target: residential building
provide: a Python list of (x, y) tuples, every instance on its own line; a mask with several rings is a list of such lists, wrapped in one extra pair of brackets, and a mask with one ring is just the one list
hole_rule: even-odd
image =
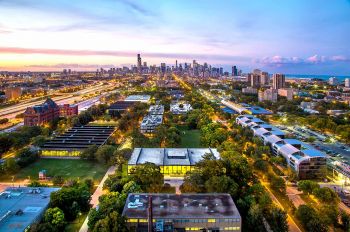
[(337, 85), (338, 83), (338, 79), (335, 77), (330, 77), (328, 81), (329, 85)]
[(226, 193), (190, 194), (167, 194), (145, 193), (138, 194), (133, 193), (129, 194), (124, 207), (122, 215), (127, 218), (127, 226), (130, 231), (144, 232), (151, 231), (161, 231), (165, 232), (182, 231), (241, 231), (241, 217), (237, 208), (230, 195)]
[(293, 100), (294, 93), (294, 89), (292, 88), (280, 88), (282, 89), (278, 89), (278, 95), (281, 96), (286, 97), (288, 101), (289, 100)]
[(257, 94), (258, 93), (258, 89), (256, 88), (254, 88), (249, 86), (245, 88), (242, 88), (242, 93), (247, 94)]
[(269, 85), (270, 81), (270, 78), (268, 72), (261, 72), (261, 85), (264, 86)]
[(346, 78), (345, 81), (345, 86), (346, 88), (350, 88), (350, 78)]
[(277, 89), (267, 89), (265, 90), (260, 90), (258, 93), (258, 98), (259, 102), (264, 101), (268, 101), (277, 102), (278, 94), (278, 93)]
[(203, 159), (204, 155), (208, 154), (212, 154), (216, 159), (220, 159), (220, 155), (217, 149), (209, 148), (135, 148), (128, 162), (128, 173), (130, 173), (133, 168), (139, 165), (142, 165), (148, 162), (153, 163), (160, 167), (161, 173), (167, 176), (183, 176), (189, 171), (193, 170), (196, 164)]
[(285, 75), (283, 74), (276, 73), (278, 74), (273, 74), (273, 83), (272, 88), (275, 89), (285, 88)]
[(261, 83), (260, 79), (260, 75), (258, 74), (252, 73), (254, 74), (248, 74), (248, 76), (250, 80), (250, 86), (254, 88), (260, 87), (260, 83)]

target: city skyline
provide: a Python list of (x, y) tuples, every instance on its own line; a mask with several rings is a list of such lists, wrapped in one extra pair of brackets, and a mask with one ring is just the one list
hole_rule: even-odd
[(270, 72), (279, 72), (295, 74), (316, 74), (345, 75), (350, 72), (350, 51), (346, 40), (350, 35), (350, 17), (348, 13), (350, 9), (350, 2), (345, 0), (333, 2), (323, 1), (286, 1), (278, 4), (274, 1), (252, 1), (248, 3), (241, 1), (223, 1), (218, 4), (211, 1), (156, 1), (106, 0), (97, 2), (91, 1), (62, 1), (58, 2), (48, 1), (37, 2), (32, 0), (1, 0), (0, 5), (0, 70), (17, 71), (53, 71), (68, 68), (76, 70), (94, 70), (100, 67), (111, 67), (136, 65), (135, 57), (138, 52), (149, 65), (164, 63), (172, 65), (177, 58), (179, 63), (190, 62), (194, 59), (201, 63), (207, 62), (213, 65), (223, 66), (228, 72), (233, 64), (247, 72), (257, 67)]

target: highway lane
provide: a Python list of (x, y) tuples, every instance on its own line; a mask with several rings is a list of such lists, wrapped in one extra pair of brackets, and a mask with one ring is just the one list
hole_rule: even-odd
[[(81, 101), (84, 94), (91, 93), (96, 93), (96, 92), (104, 90), (109, 87), (112, 87), (111, 83), (107, 86), (100, 84), (99, 85), (90, 87), (90, 88), (78, 91), (74, 93), (69, 94), (69, 95), (53, 97), (52, 99), (59, 104), (63, 104), (67, 103), (72, 104), (76, 102), (77, 101)], [(10, 106), (0, 110), (0, 119), (2, 118), (6, 118), (10, 119), (15, 118), (16, 114), (23, 113), (27, 107), (29, 107), (37, 105), (42, 103), (46, 100), (37, 100), (39, 101), (34, 101), (30, 102), (22, 103), (12, 106)]]

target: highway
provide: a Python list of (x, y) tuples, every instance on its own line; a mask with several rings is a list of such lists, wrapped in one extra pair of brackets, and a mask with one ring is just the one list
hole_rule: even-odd
[[(81, 90), (76, 92), (61, 96), (53, 97), (52, 99), (58, 104), (64, 104), (68, 103), (70, 104), (81, 101), (83, 96), (86, 94), (94, 94), (99, 91), (106, 90), (106, 88), (113, 87), (112, 85), (106, 86), (101, 83), (100, 84), (86, 88), (87, 89)], [(27, 107), (29, 107), (37, 105), (42, 103), (46, 100), (38, 100), (34, 101), (28, 101), (24, 102), (11, 106), (5, 108), (0, 110), (0, 119), (2, 118), (6, 118), (10, 119), (15, 118), (16, 115), (24, 112)]]

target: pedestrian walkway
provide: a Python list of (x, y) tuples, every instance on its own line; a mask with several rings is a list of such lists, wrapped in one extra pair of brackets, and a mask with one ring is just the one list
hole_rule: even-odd
[[(99, 197), (104, 194), (103, 190), (103, 186), (105, 181), (107, 180), (108, 176), (114, 174), (116, 169), (116, 166), (111, 166), (107, 171), (105, 175), (99, 184), (97, 188), (93, 194), (91, 198), (90, 204), (91, 204), (93, 208), (97, 206), (99, 202)], [(88, 230), (88, 218), (87, 216), (82, 226), (79, 231), (80, 232), (87, 232)]]

